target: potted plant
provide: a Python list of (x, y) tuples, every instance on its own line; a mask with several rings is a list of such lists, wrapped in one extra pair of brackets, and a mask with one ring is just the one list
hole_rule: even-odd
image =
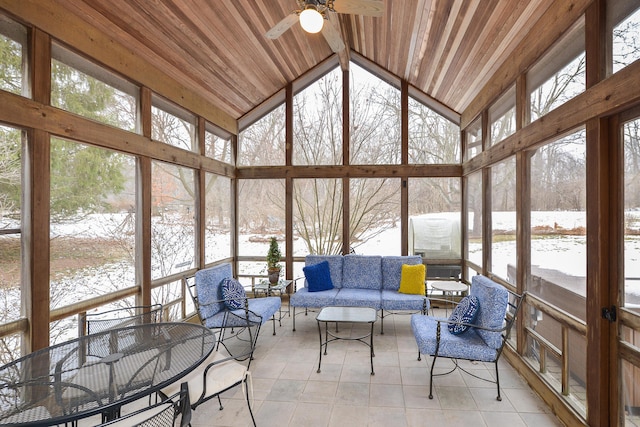
[(281, 252), (277, 241), (275, 237), (271, 237), (269, 249), (267, 255), (267, 261), (268, 271), (269, 283), (273, 285), (278, 283), (281, 267), (280, 261), (281, 257)]

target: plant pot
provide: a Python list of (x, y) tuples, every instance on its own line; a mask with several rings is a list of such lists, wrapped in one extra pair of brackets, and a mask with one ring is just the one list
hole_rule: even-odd
[(273, 285), (277, 284), (279, 280), (281, 269), (279, 268), (269, 268), (268, 271), (268, 279), (270, 284)]

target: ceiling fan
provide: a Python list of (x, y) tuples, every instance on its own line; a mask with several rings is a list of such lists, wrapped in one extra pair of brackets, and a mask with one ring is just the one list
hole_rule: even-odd
[(329, 13), (354, 14), (368, 16), (378, 17), (382, 16), (384, 8), (383, 0), (296, 0), (299, 8), (279, 22), (264, 35), (270, 39), (276, 39), (297, 22), (299, 21), (301, 26), (306, 32), (313, 33), (321, 32), (331, 48), (335, 52), (340, 52), (346, 47), (339, 32), (334, 26), (329, 23), (324, 22), (329, 19)]

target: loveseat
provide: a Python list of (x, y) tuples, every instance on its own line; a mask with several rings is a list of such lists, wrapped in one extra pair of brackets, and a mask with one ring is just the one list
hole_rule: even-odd
[[(384, 333), (384, 323), (385, 311), (419, 311), (426, 315), (430, 305), (424, 289), (424, 273), (423, 273), (420, 293), (408, 293), (400, 292), (401, 276), (403, 269), (403, 265), (416, 266), (422, 265), (422, 258), (418, 256), (375, 256), (350, 254), (348, 255), (307, 255), (305, 259), (305, 275), (304, 286), (297, 290), (297, 281), (295, 291), (290, 298), (290, 306), (293, 311), (293, 331), (295, 331), (295, 322), (296, 308), (322, 308), (328, 306), (351, 306), (370, 307), (380, 311), (381, 325), (381, 333)], [(323, 282), (331, 282), (331, 289), (316, 290), (309, 286), (309, 267), (315, 268), (326, 262), (328, 266), (330, 277)]]

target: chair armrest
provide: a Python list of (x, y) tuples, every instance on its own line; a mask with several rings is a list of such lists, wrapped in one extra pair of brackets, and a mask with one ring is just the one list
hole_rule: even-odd
[(294, 278), (292, 284), (293, 282), (293, 291), (294, 293), (297, 291), (298, 285), (298, 281), (300, 280), (304, 280), (305, 278), (305, 276), (299, 276), (301, 277)]

